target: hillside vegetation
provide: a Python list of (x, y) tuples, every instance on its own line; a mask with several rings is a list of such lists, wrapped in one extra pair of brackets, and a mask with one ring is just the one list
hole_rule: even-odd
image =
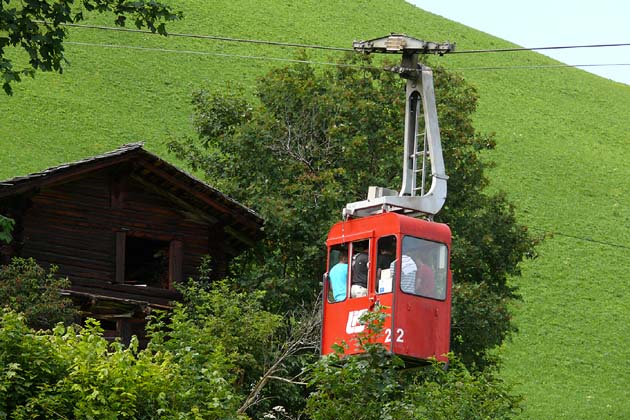
[[(536, 233), (556, 232), (539, 247), (539, 257), (523, 265), (523, 277), (513, 279), (524, 297), (514, 312), (521, 332), (501, 350), (505, 361), (503, 372), (527, 398), (524, 418), (570, 418), (593, 419), (630, 417), (630, 403), (625, 394), (629, 382), (630, 302), (629, 278), (630, 222), (630, 128), (627, 117), (630, 111), (630, 86), (612, 82), (574, 68), (524, 68), (558, 63), (535, 52), (485, 54), (455, 54), (430, 61), (461, 73), (479, 91), (480, 105), (476, 120), (478, 131), (496, 132), (498, 146), (485, 157), (496, 164), (490, 173), (493, 188), (506, 191), (516, 205), (520, 219)], [(262, 45), (74, 28), (65, 52), (69, 61), (64, 74), (38, 74), (36, 78), (15, 86), (14, 97), (0, 96), (0, 180), (107, 151), (127, 142), (145, 141), (147, 148), (174, 162), (164, 146), (170, 136), (194, 135), (190, 120), (192, 91), (203, 87), (219, 88), (226, 83), (236, 83), (249, 90), (256, 77), (283, 62), (251, 57), (295, 58), (296, 49)], [(356, 39), (369, 39), (397, 31), (429, 40), (456, 42), (459, 50), (508, 47), (513, 44), (423, 11), (401, 0), (322, 1), (306, 0), (298, 2), (238, 0), (227, 1), (173, 0), (185, 13), (185, 20), (169, 26), (169, 32), (199, 34), (347, 47)], [(313, 61), (328, 62), (340, 52), (313, 51), (308, 53)], [(99, 15), (90, 23), (110, 26), (111, 19)]]

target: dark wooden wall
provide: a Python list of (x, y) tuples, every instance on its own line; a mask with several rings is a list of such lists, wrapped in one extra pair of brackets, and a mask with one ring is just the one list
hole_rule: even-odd
[(152, 189), (142, 184), (140, 177), (129, 168), (110, 168), (63, 184), (43, 189), (30, 197), (26, 210), (22, 213), (20, 223), (22, 248), (20, 254), (26, 257), (33, 257), (42, 265), (56, 264), (59, 268), (58, 274), (71, 278), (73, 286), (100, 287), (116, 283), (116, 233), (124, 232), (129, 235), (142, 236), (155, 239), (181, 242), (183, 255), (182, 262), (184, 279), (195, 274), (203, 256), (213, 252), (219, 266), (225, 266), (225, 255), (218, 251), (213, 232), (217, 230), (211, 223), (189, 209), (179, 207), (156, 187)]

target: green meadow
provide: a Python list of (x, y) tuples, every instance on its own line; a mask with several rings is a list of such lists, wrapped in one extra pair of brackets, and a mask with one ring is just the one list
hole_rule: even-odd
[[(523, 419), (630, 419), (630, 327), (630, 117), (630, 87), (569, 67), (542, 67), (560, 63), (532, 51), (488, 54), (457, 54), (431, 58), (431, 62), (461, 73), (479, 91), (480, 105), (475, 121), (479, 132), (496, 132), (497, 148), (483, 157), (495, 166), (489, 171), (492, 189), (505, 191), (517, 207), (518, 218), (536, 234), (548, 233), (547, 239), (538, 247), (539, 256), (522, 264), (522, 276), (511, 280), (519, 288), (523, 298), (513, 306), (519, 333), (499, 350), (504, 360), (502, 375), (526, 398)], [(166, 151), (165, 142), (172, 136), (192, 136), (190, 94), (201, 87), (221, 88), (230, 83), (250, 91), (256, 77), (296, 56), (295, 48), (89, 29), (72, 27), (66, 50), (67, 64), (63, 75), (42, 73), (15, 86), (13, 97), (0, 96), (0, 180), (108, 151), (126, 143), (144, 141), (148, 149), (179, 165)], [(185, 19), (168, 27), (170, 32), (322, 45), (349, 48), (353, 40), (373, 38), (400, 31), (421, 39), (456, 42), (458, 50), (505, 48), (514, 44), (425, 12), (401, 0), (314, 1), (170, 0), (185, 12)], [(340, 52), (313, 50), (309, 52), (310, 60), (327, 63)], [(96, 15), (89, 24), (113, 26), (111, 18)]]

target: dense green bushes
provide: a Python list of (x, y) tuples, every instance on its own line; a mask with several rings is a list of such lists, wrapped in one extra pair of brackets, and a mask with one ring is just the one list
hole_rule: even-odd
[[(45, 313), (55, 316), (64, 313), (64, 307), (42, 305), (42, 309), (33, 312), (38, 292), (47, 303), (59, 301), (58, 287), (67, 285), (43, 270), (32, 260), (16, 259), (10, 266), (4, 267), (2, 281), (4, 297), (14, 304), (4, 307), (0, 322), (0, 418), (21, 419), (157, 419), (194, 419), (297, 418), (302, 415), (315, 419), (394, 419), (509, 418), (518, 413), (519, 400), (494, 374), (493, 369), (471, 372), (453, 354), (448, 371), (437, 362), (411, 371), (401, 370), (402, 361), (386, 352), (382, 345), (374, 343), (386, 315), (379, 311), (368, 313), (365, 320), (369, 327), (357, 339), (365, 351), (364, 356), (343, 358), (340, 353), (318, 359), (312, 350), (317, 347), (319, 316), (317, 311), (285, 318), (267, 311), (263, 307), (264, 292), (249, 293), (238, 290), (238, 283), (226, 280), (212, 283), (191, 280), (181, 289), (185, 299), (169, 313), (153, 314), (148, 329), (149, 343), (147, 349), (139, 349), (137, 339), (133, 338), (128, 346), (106, 340), (97, 321), (88, 320), (84, 327), (64, 325), (62, 316), (55, 328), (35, 330), (28, 325)], [(23, 297), (32, 304), (18, 307)]]
[(176, 307), (168, 323), (162, 316), (156, 318), (149, 332), (152, 340), (147, 349), (139, 350), (137, 340), (133, 338), (128, 348), (119, 343), (110, 344), (101, 335), (102, 331), (96, 321), (89, 321), (84, 328), (59, 325), (51, 331), (34, 331), (27, 326), (25, 316), (6, 310), (0, 323), (0, 418), (48, 418), (107, 419), (124, 418), (147, 419), (216, 419), (239, 418), (238, 410), (260, 372), (262, 363), (279, 320), (277, 316), (261, 310), (258, 296), (230, 292), (225, 283), (219, 283), (211, 292), (193, 284), (184, 291), (188, 302)]
[(70, 298), (61, 294), (61, 290), (70, 288), (70, 283), (68, 279), (55, 277), (56, 267), (51, 268), (48, 272), (42, 268), (32, 259), (14, 258), (9, 265), (0, 267), (0, 305), (24, 314), (27, 324), (36, 329), (45, 329), (53, 327), (56, 323), (61, 322), (67, 324), (72, 323), (77, 313)]
[[(49, 333), (32, 331), (26, 326), (24, 317), (13, 312), (5, 312), (1, 320), (0, 337), (0, 363), (3, 367), (0, 382), (0, 418), (26, 419), (30, 418), (115, 419), (122, 418), (145, 419), (189, 419), (236, 418), (236, 409), (230, 385), (224, 378), (227, 374), (227, 364), (219, 357), (214, 357), (213, 369), (200, 371), (193, 379), (184, 367), (176, 362), (173, 353), (146, 350), (138, 351), (136, 339), (126, 349), (118, 343), (110, 345), (102, 336), (97, 323), (90, 323), (84, 328), (59, 326)], [(207, 391), (200, 399), (198, 394), (199, 388)]]
[[(97, 322), (91, 321), (83, 328), (59, 325), (51, 331), (34, 331), (27, 326), (23, 315), (5, 309), (0, 321), (0, 418), (23, 419), (65, 418), (70, 419), (248, 419), (242, 406), (276, 356), (271, 338), (280, 332), (277, 316), (260, 309), (260, 297), (231, 292), (224, 282), (216, 288), (205, 291), (197, 285), (191, 285), (186, 291), (196, 293), (194, 301), (177, 307), (168, 325), (161, 318), (152, 327), (152, 341), (147, 349), (139, 350), (135, 338), (127, 348), (118, 343), (109, 344), (102, 336)], [(378, 319), (383, 313), (368, 314), (370, 328), (359, 338), (365, 351), (364, 356), (343, 358), (338, 353), (324, 357), (313, 363), (305, 364), (302, 378), (308, 380), (308, 388), (295, 384), (303, 390), (304, 415), (313, 419), (467, 419), (510, 418), (519, 412), (519, 399), (490, 371), (472, 373), (452, 355), (449, 370), (437, 362), (411, 371), (401, 370), (402, 361), (386, 352), (381, 344), (372, 344), (374, 335), (378, 333)], [(288, 396), (281, 392), (264, 395), (276, 406), (265, 414), (254, 402), (247, 412), (255, 418), (297, 418), (302, 410), (283, 406)]]

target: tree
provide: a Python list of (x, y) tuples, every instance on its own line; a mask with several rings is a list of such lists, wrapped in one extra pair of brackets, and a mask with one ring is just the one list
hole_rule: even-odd
[(4, 312), (0, 319), (0, 417), (15, 419), (53, 418), (68, 419), (117, 419), (121, 418), (144, 419), (245, 419), (235, 413), (240, 401), (226, 377), (230, 367), (220, 349), (208, 359), (206, 369), (194, 371), (176, 362), (174, 354), (163, 351), (139, 350), (135, 337), (127, 347), (118, 342), (110, 343), (102, 336), (102, 330), (97, 321), (90, 320), (85, 327), (59, 325), (51, 331), (33, 331), (26, 326), (24, 317), (14, 312)]
[(6, 308), (0, 316), (0, 418), (52, 418), (231, 419), (261, 418), (263, 412), (279, 401), (290, 409), (299, 410), (304, 405), (303, 386), (283, 376), (297, 354), (308, 347), (311, 355), (314, 332), (318, 325), (316, 316), (283, 318), (261, 308), (261, 293), (246, 293), (236, 290), (228, 279), (210, 285), (206, 282), (190, 280), (181, 290), (185, 298), (168, 314), (156, 314), (149, 325), (150, 343), (146, 349), (139, 349), (137, 339), (133, 337), (128, 347), (118, 342), (108, 344), (97, 321), (87, 320), (85, 327), (56, 325), (52, 330), (35, 331), (28, 327), (25, 315)]
[[(67, 35), (64, 25), (80, 23), (85, 19), (84, 12), (114, 13), (116, 25), (123, 26), (129, 17), (137, 28), (147, 27), (151, 31), (166, 35), (165, 22), (179, 19), (181, 14), (170, 7), (152, 0), (31, 0), (23, 2), (16, 0), (0, 0), (0, 74), (3, 79), (3, 89), (7, 94), (12, 95), (11, 83), (20, 81), (23, 75), (33, 76), (37, 70), (63, 72), (64, 52), (63, 42)], [(14, 68), (15, 60), (7, 57), (7, 51), (11, 48), (23, 51), (29, 64), (22, 68)]]
[(4, 216), (0, 214), (0, 243), (4, 242), (6, 243), (10, 243), (12, 239), (11, 233), (14, 225), (14, 220), (10, 218)]
[[(254, 99), (238, 95), (230, 86), (215, 92), (201, 90), (194, 95), (194, 123), (199, 138), (174, 139), (169, 145), (171, 150), (223, 191), (260, 212), (266, 221), (266, 237), (255, 250), (241, 257), (235, 269), (246, 288), (267, 290), (268, 307), (280, 310), (297, 301), (309, 301), (319, 291), (321, 275), (325, 270), (323, 246), (327, 230), (340, 216), (345, 203), (362, 199), (370, 184), (395, 188), (400, 184), (403, 129), (404, 85), (397, 76), (372, 67), (370, 58), (355, 55), (344, 59), (342, 65), (319, 72), (311, 66), (302, 63), (274, 70), (258, 80)], [(518, 294), (507, 283), (508, 276), (519, 274), (519, 264), (524, 258), (534, 256), (535, 241), (515, 219), (513, 207), (502, 194), (485, 193), (488, 180), (484, 174), (485, 165), (479, 153), (494, 147), (493, 136), (476, 133), (471, 119), (477, 105), (476, 91), (459, 76), (438, 67), (435, 71), (435, 87), (446, 166), (449, 177), (449, 194), (446, 205), (435, 220), (448, 223), (453, 231), (452, 265), (456, 287), (453, 333), (454, 348), (471, 365), (483, 367), (487, 361), (487, 350), (497, 345), (513, 330), (506, 304)], [(485, 318), (473, 318), (472, 302), (465, 300), (473, 296), (487, 301), (487, 306), (502, 309), (484, 312)], [(486, 326), (494, 327), (481, 339), (473, 335)], [(467, 292), (478, 284), (486, 285), (474, 293)]]
[(230, 389), (230, 401), (234, 404), (233, 413), (238, 416), (248, 414), (253, 418), (261, 418), (264, 412), (280, 402), (291, 410), (299, 410), (304, 404), (300, 382), (292, 378), (308, 361), (313, 360), (319, 333), (319, 305), (315, 312), (295, 310), (283, 317), (266, 311), (262, 304), (263, 291), (246, 292), (237, 287), (234, 280), (222, 280), (209, 284), (202, 275), (200, 280), (190, 280), (181, 290), (184, 298), (182, 302), (177, 304), (171, 314), (154, 318), (149, 327), (150, 343), (147, 350), (157, 353), (169, 353), (182, 370), (182, 381), (189, 380), (187, 396), (192, 401), (206, 401), (214, 386), (204, 375), (216, 375), (218, 360), (223, 368), (220, 375)]
[(36, 329), (50, 329), (60, 322), (71, 325), (78, 313), (70, 298), (61, 294), (62, 290), (70, 288), (70, 281), (66, 278), (56, 278), (54, 267), (47, 272), (36, 263), (34, 259), (14, 258), (10, 264), (0, 267), (0, 301), (4, 307), (23, 313), (29, 326)]
[(377, 311), (364, 315), (362, 321), (367, 327), (356, 339), (364, 352), (361, 356), (341, 358), (342, 350), (324, 357), (311, 367), (310, 380), (310, 394), (307, 399), (306, 414), (314, 420), (325, 419), (355, 420), (404, 419), (505, 419), (514, 417), (520, 410), (520, 397), (511, 393), (511, 389), (496, 376), (494, 371), (490, 369), (480, 372), (470, 372), (452, 353), (449, 357), (449, 367), (447, 371), (442, 363), (432, 362), (426, 366), (408, 370), (400, 370), (404, 363), (397, 356), (388, 354), (385, 348), (376, 339), (382, 332), (384, 314)]

